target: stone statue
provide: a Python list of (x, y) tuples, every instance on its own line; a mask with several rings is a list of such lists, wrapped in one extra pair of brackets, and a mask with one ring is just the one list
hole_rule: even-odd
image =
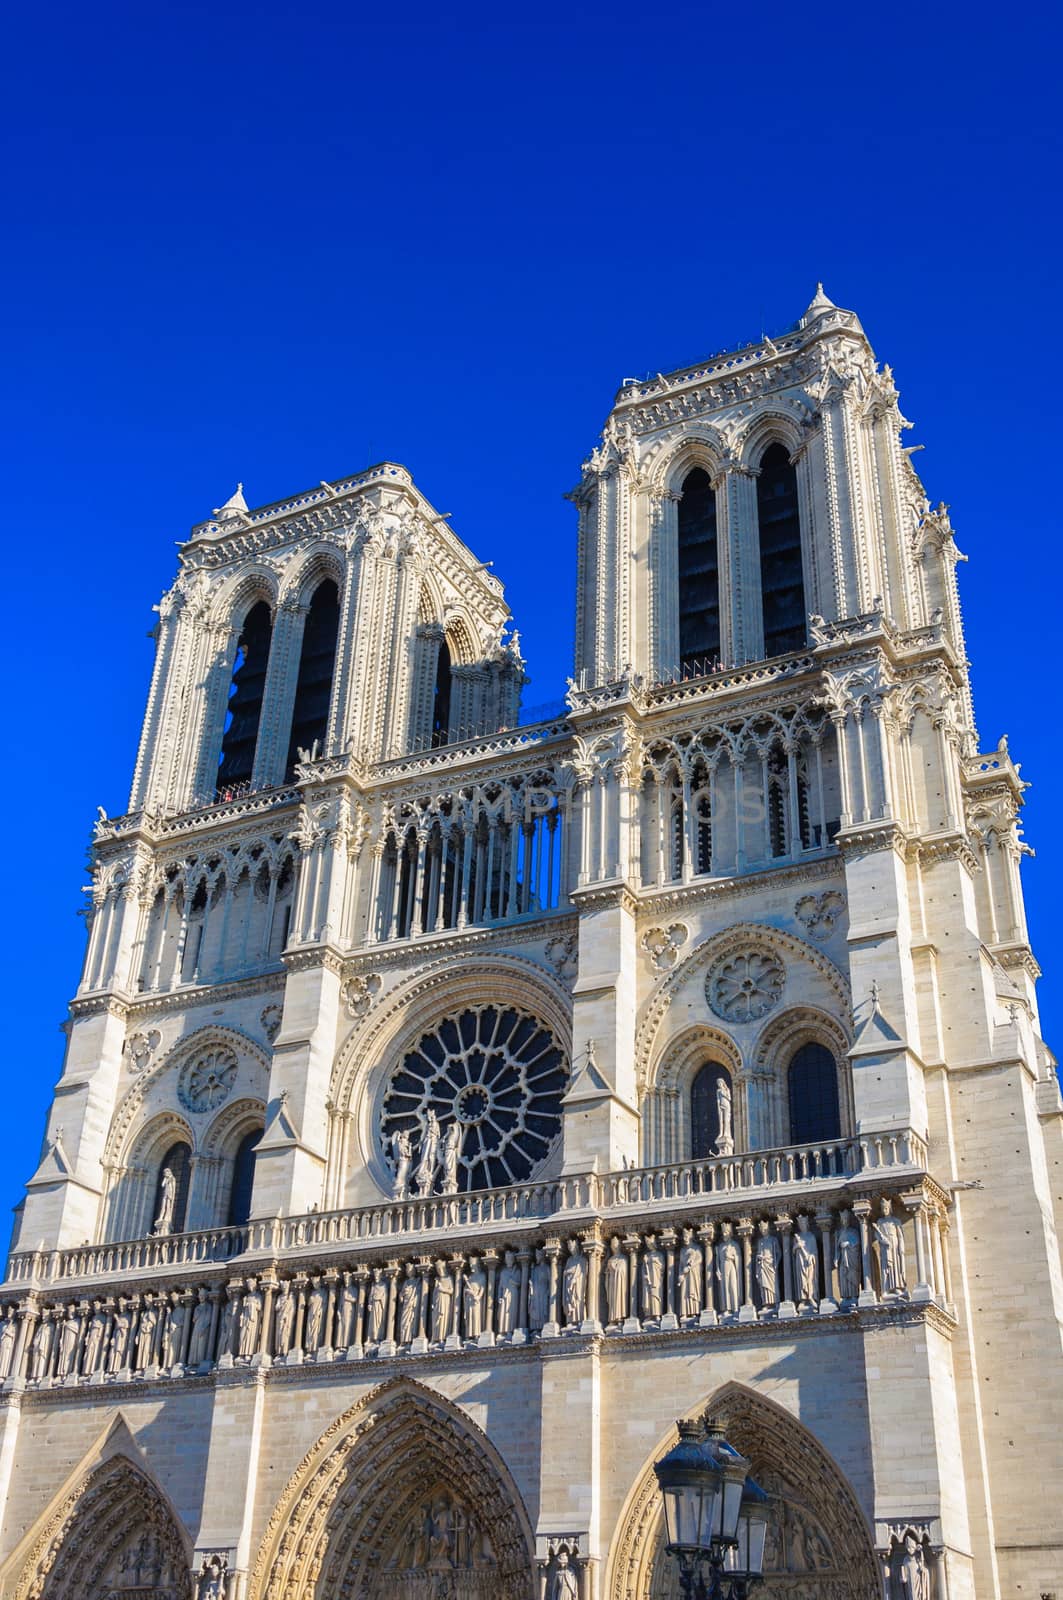
[(818, 1259), (816, 1238), (809, 1228), (809, 1218), (804, 1215), (798, 1215), (792, 1241), (793, 1276), (795, 1298), (798, 1306), (814, 1306), (818, 1300)]
[(164, 1332), (162, 1364), (167, 1371), (179, 1365), (184, 1333), (189, 1314), (188, 1304), (178, 1296), (174, 1300), (170, 1308)]
[(562, 1548), (558, 1551), (550, 1587), (549, 1600), (578, 1600), (578, 1582), (576, 1573), (569, 1564), (568, 1551)]
[(357, 1303), (357, 1295), (352, 1285), (349, 1272), (345, 1272), (338, 1302), (337, 1325), (337, 1344), (340, 1349), (348, 1349), (353, 1342), (354, 1325)]
[(611, 1325), (621, 1323), (628, 1315), (629, 1268), (627, 1259), (622, 1251), (620, 1239), (614, 1235), (611, 1239), (605, 1266), (605, 1287), (607, 1322)]
[(153, 1232), (156, 1236), (167, 1235), (173, 1231), (173, 1226), (177, 1186), (176, 1178), (172, 1170), (168, 1167), (163, 1170), (160, 1183), (160, 1198), (159, 1211), (154, 1223)]
[(74, 1306), (72, 1304), (67, 1307), (65, 1316), (59, 1330), (59, 1347), (57, 1359), (56, 1376), (62, 1379), (74, 1374), (79, 1332), (79, 1320)]
[(0, 1327), (0, 1380), (6, 1380), (11, 1374), (18, 1329), (14, 1305), (9, 1305)]
[(903, 1600), (930, 1600), (930, 1574), (922, 1544), (910, 1530), (905, 1536), (898, 1572)]
[(465, 1275), (462, 1293), (465, 1337), (469, 1339), (477, 1339), (483, 1331), (483, 1315), (486, 1298), (487, 1282), (486, 1275), (477, 1256), (473, 1255), (469, 1258), (468, 1270)]
[(542, 1246), (536, 1248), (529, 1276), (529, 1326), (532, 1331), (540, 1333), (549, 1319), (550, 1283), (550, 1268)]
[(126, 1369), (129, 1364), (129, 1344), (132, 1322), (132, 1312), (127, 1301), (120, 1298), (113, 1322), (107, 1370), (114, 1374)]
[(430, 1107), (426, 1113), (425, 1125), (421, 1141), (419, 1158), (415, 1174), (415, 1193), (418, 1198), (425, 1198), (432, 1192), (435, 1180), (440, 1139), (439, 1123), (435, 1113)]
[(315, 1353), (321, 1344), (327, 1301), (327, 1290), (317, 1276), (311, 1279), (312, 1288), (308, 1300), (305, 1327), (304, 1347), (307, 1354)]
[(41, 1312), (40, 1319), (33, 1335), (30, 1348), (29, 1375), (31, 1380), (38, 1381), (46, 1377), (53, 1349), (54, 1331), (50, 1310), (46, 1309)]
[(851, 1211), (843, 1208), (840, 1213), (840, 1226), (835, 1238), (835, 1261), (838, 1283), (838, 1291), (841, 1301), (853, 1303), (857, 1301), (861, 1286), (861, 1241), (858, 1229), (854, 1226)]
[(393, 1198), (399, 1200), (407, 1198), (412, 1160), (412, 1147), (410, 1133), (406, 1130), (396, 1130), (391, 1137), (391, 1149), (396, 1168), (392, 1191)]
[(719, 1287), (721, 1315), (738, 1315), (741, 1303), (742, 1264), (741, 1251), (738, 1243), (733, 1236), (733, 1224), (724, 1221), (721, 1225), (721, 1238), (716, 1247), (716, 1273)]
[(417, 1335), (420, 1304), (420, 1284), (415, 1263), (409, 1261), (405, 1267), (405, 1274), (399, 1290), (398, 1304), (399, 1322), (399, 1342), (408, 1346)]
[(237, 1313), (237, 1301), (235, 1291), (229, 1290), (222, 1313), (217, 1352), (219, 1360), (223, 1355), (233, 1355), (233, 1343)]
[[(93, 1300), (93, 1312), (89, 1322), (84, 1348), (82, 1366), (85, 1374), (90, 1375), (102, 1370), (104, 1355), (104, 1338), (106, 1331), (107, 1318), (101, 1300)], [(7, 1375), (3, 1368), (3, 1333), (0, 1331), (0, 1378)]]
[(716, 1080), (717, 1119), (719, 1132), (715, 1144), (715, 1151), (718, 1156), (728, 1156), (734, 1153), (732, 1097), (729, 1081), (722, 1072)]
[(288, 1283), (284, 1282), (281, 1286), (276, 1299), (274, 1309), (274, 1357), (286, 1356), (291, 1348), (296, 1309), (296, 1299)]
[(678, 1287), (679, 1315), (683, 1320), (698, 1319), (702, 1309), (703, 1264), (701, 1248), (695, 1241), (693, 1230), (688, 1227), (682, 1230), (682, 1244), (678, 1259)]
[(665, 1257), (656, 1246), (656, 1236), (651, 1234), (646, 1236), (646, 1245), (642, 1259), (641, 1296), (642, 1316), (644, 1321), (659, 1319), (663, 1313)]
[(571, 1239), (568, 1244), (569, 1256), (564, 1269), (563, 1284), (563, 1301), (565, 1322), (568, 1327), (579, 1327), (586, 1315), (586, 1298), (588, 1259), (582, 1250), (578, 1239)]
[(198, 1291), (197, 1303), (192, 1313), (192, 1320), (187, 1359), (190, 1366), (197, 1367), (210, 1360), (209, 1340), (213, 1309), (208, 1297), (208, 1291), (202, 1287)]
[(881, 1216), (874, 1224), (883, 1294), (907, 1295), (907, 1290), (903, 1228), (899, 1220), (892, 1215), (892, 1200), (885, 1196), (881, 1202)]
[(257, 1353), (259, 1346), (263, 1308), (263, 1295), (258, 1288), (255, 1278), (247, 1279), (247, 1290), (242, 1299), (239, 1316), (238, 1355), (243, 1359), (249, 1359)]
[(383, 1275), (383, 1269), (379, 1266), (372, 1268), (372, 1278), (368, 1298), (368, 1342), (379, 1345), (384, 1339), (385, 1333), (388, 1299), (388, 1285)]
[(463, 1130), (456, 1120), (449, 1124), (443, 1137), (441, 1152), (441, 1176), (440, 1189), (443, 1194), (455, 1194), (458, 1190), (458, 1166)]
[(141, 1372), (153, 1364), (155, 1337), (159, 1319), (158, 1309), (153, 1302), (147, 1301), (141, 1311), (136, 1343), (136, 1366)]
[(779, 1241), (771, 1231), (769, 1222), (762, 1218), (758, 1223), (758, 1235), (755, 1243), (753, 1264), (755, 1281), (758, 1289), (761, 1310), (777, 1308), (779, 1302), (779, 1270), (781, 1254)]
[(436, 1343), (444, 1342), (451, 1330), (452, 1315), (455, 1292), (455, 1283), (446, 1261), (441, 1258), (435, 1261), (435, 1277), (432, 1287), (431, 1320), (431, 1338)]
[(224, 1600), (227, 1580), (228, 1562), (226, 1557), (216, 1555), (204, 1560), (196, 1580), (196, 1600)]
[(500, 1336), (512, 1335), (516, 1331), (519, 1312), (520, 1274), (514, 1251), (506, 1251), (498, 1282), (498, 1313), (497, 1330)]

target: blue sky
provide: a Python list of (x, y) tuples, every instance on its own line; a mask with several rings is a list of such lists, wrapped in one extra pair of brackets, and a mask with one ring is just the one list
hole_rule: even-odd
[(151, 660), (151, 606), (174, 575), (174, 544), (243, 480), (250, 503), (264, 503), (386, 457), (402, 461), (461, 536), (503, 577), (531, 666), (530, 702), (559, 696), (571, 661), (575, 514), (563, 501), (625, 375), (672, 368), (792, 322), (822, 279), (835, 301), (858, 311), (879, 357), (893, 365), (930, 498), (948, 500), (968, 565), (960, 569), (983, 748), (1006, 732), (1030, 779), (1026, 881), (1049, 1042), (1063, 1026), (1063, 941), (1051, 910), (1063, 891), (1063, 853), (1053, 802), (1062, 756), (1044, 704), (1055, 699), (1059, 393), (1058, 17), (1045, 8), (981, 14), (966, 6), (872, 8), (627, 5), (551, 9), (260, 4), (23, 6), (7, 18), (0, 113), (2, 412), (9, 609), (1, 639), (11, 829), (2, 958), (7, 986), (8, 1192), (12, 1203), (37, 1160), (44, 1110), (61, 1065), (60, 1022), (80, 971), (85, 850), (96, 805), (124, 809)]

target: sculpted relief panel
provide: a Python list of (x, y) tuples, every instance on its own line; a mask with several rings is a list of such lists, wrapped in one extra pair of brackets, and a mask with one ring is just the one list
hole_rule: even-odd
[(427, 1495), (403, 1528), (393, 1551), (366, 1591), (370, 1600), (500, 1600), (502, 1590), (496, 1561), (489, 1538), (461, 1500), (448, 1490), (439, 1488)]

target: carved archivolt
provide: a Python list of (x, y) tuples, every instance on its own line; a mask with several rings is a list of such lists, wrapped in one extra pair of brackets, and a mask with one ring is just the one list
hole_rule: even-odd
[[(880, 1592), (871, 1533), (850, 1485), (826, 1450), (805, 1427), (781, 1407), (738, 1384), (726, 1384), (711, 1400), (704, 1414), (723, 1423), (729, 1440), (751, 1460), (753, 1475), (772, 1498), (765, 1566), (766, 1576), (756, 1593), (768, 1600), (873, 1600)], [(677, 1600), (679, 1592), (675, 1563), (664, 1556), (663, 1515), (652, 1466), (679, 1437), (674, 1429), (662, 1440), (641, 1473), (621, 1512), (610, 1555), (606, 1592), (609, 1600)]]
[(672, 1040), (656, 1061), (646, 1089), (658, 1088), (666, 1091), (686, 1088), (698, 1069), (707, 1062), (714, 1061), (726, 1066), (734, 1078), (742, 1069), (741, 1055), (731, 1038), (720, 1030), (706, 1025), (694, 1025)]
[[(402, 1377), (381, 1387), (335, 1420), (293, 1474), (270, 1521), (249, 1586), (248, 1600), (270, 1600), (287, 1594), (340, 1600), (417, 1590), (395, 1574), (419, 1574), (430, 1567), (442, 1575), (461, 1569), (467, 1575), (456, 1592), (481, 1594), (485, 1600), (532, 1600), (533, 1535), (519, 1494), (501, 1458), (482, 1431), (457, 1406), (411, 1379)], [(464, 1544), (453, 1534), (460, 1523)]]
[(13, 1600), (107, 1600), (112, 1593), (130, 1591), (167, 1600), (191, 1600), (191, 1550), (177, 1521), (156, 1485), (129, 1458), (116, 1454), (90, 1472), (49, 1519), (13, 1590)]

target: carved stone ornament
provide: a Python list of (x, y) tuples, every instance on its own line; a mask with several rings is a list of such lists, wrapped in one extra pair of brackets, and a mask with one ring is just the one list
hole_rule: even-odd
[(140, 1072), (148, 1065), (161, 1040), (161, 1034), (156, 1028), (146, 1032), (138, 1032), (133, 1034), (126, 1040), (125, 1049), (130, 1071)]
[(825, 941), (834, 930), (839, 917), (845, 909), (845, 898), (837, 891), (829, 890), (818, 894), (808, 894), (799, 898), (795, 904), (794, 913), (797, 920), (804, 928), (809, 937), (819, 942)]
[(342, 993), (347, 1014), (352, 1018), (360, 1018), (368, 1012), (375, 996), (381, 988), (381, 978), (375, 974), (355, 975), (344, 983)]
[(225, 1044), (206, 1045), (185, 1064), (178, 1081), (178, 1097), (182, 1105), (191, 1112), (211, 1111), (224, 1102), (230, 1093), (238, 1071), (238, 1061), (234, 1052)]
[(572, 933), (554, 938), (547, 944), (545, 952), (546, 958), (554, 969), (559, 979), (570, 984), (578, 974), (578, 934)]
[(688, 937), (688, 929), (684, 924), (676, 922), (665, 928), (654, 927), (646, 931), (641, 942), (643, 950), (647, 953), (654, 968), (659, 971), (669, 970), (675, 964), (678, 954)]
[(272, 1043), (278, 1035), (281, 1025), (283, 1013), (283, 1006), (278, 1003), (271, 1003), (264, 1008), (260, 1017), (261, 1026), (268, 1040)]
[(710, 969), (706, 979), (706, 994), (709, 1005), (716, 1015), (729, 1022), (744, 1023), (760, 1019), (775, 1007), (781, 997), (785, 981), (785, 970), (781, 961), (771, 950), (749, 949), (721, 957)]

